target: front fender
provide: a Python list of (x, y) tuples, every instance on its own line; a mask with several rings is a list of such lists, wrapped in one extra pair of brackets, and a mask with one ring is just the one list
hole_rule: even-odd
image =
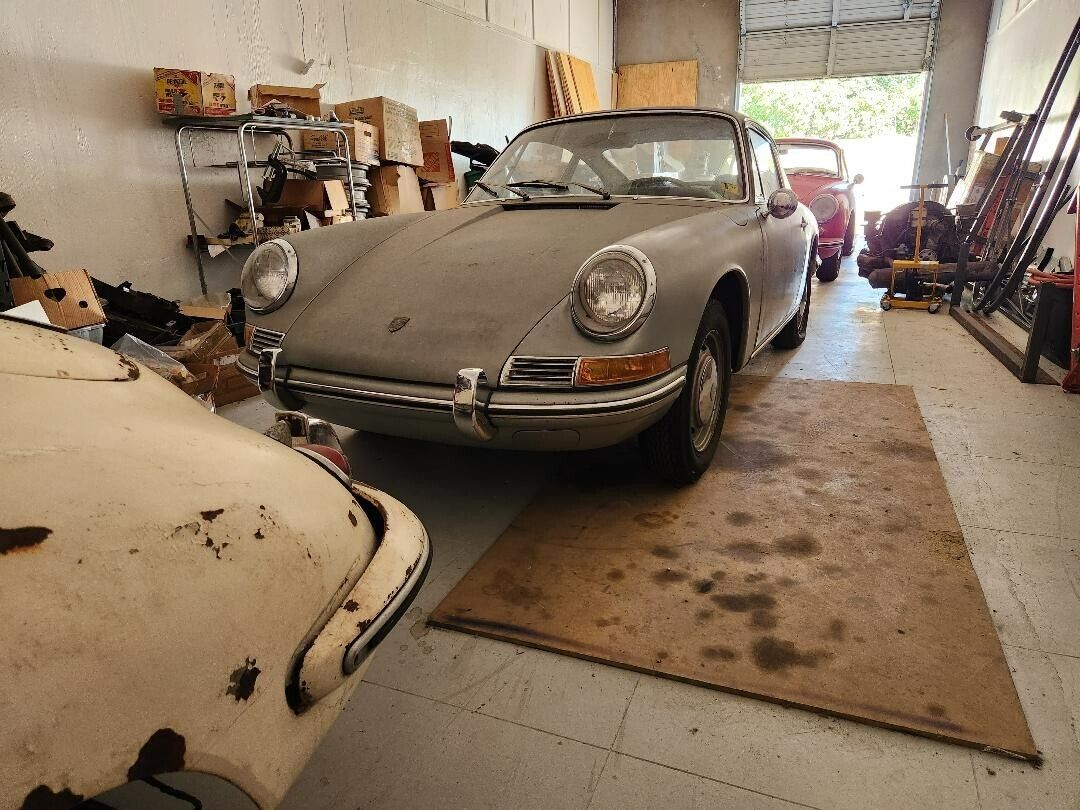
[(682, 365), (688, 360), (700, 320), (710, 296), (720, 280), (730, 273), (737, 273), (742, 281), (744, 323), (729, 325), (733, 332), (742, 335), (742, 346), (749, 344), (751, 324), (756, 324), (763, 284), (761, 234), (753, 207), (742, 205), (707, 209), (700, 214), (653, 228), (622, 241), (643, 251), (653, 263), (657, 276), (657, 295), (652, 313), (636, 333), (617, 341), (605, 342), (589, 338), (575, 327), (571, 318), (569, 293), (536, 324), (514, 350), (514, 354), (546, 356), (602, 356), (646, 353), (664, 347), (669, 349), (672, 366)]

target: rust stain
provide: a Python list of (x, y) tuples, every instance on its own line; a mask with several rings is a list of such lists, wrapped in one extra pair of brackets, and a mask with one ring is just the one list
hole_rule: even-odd
[(233, 670), (230, 675), (229, 684), (225, 694), (234, 696), (237, 702), (248, 700), (254, 692), (256, 681), (261, 671), (256, 665), (256, 658), (246, 658), (243, 665)]
[(345, 602), (343, 606), (346, 611), (350, 612), (354, 612), (358, 609), (359, 605), (355, 600), (350, 599)]
[(154, 732), (140, 750), (136, 761), (128, 770), (127, 777), (130, 782), (165, 773), (182, 771), (185, 765), (186, 743), (184, 737), (170, 728), (163, 728)]
[(204, 521), (211, 522), (218, 517), (225, 511), (223, 507), (218, 509), (206, 510), (200, 512), (201, 517)]
[(356, 527), (358, 524), (357, 518), (353, 512), (349, 510), (348, 514), (348, 518), (352, 526)]
[(264, 539), (265, 536), (261, 529), (257, 529), (254, 533), (254, 538), (259, 540)]
[(9, 553), (25, 550), (41, 543), (52, 534), (52, 530), (46, 527), (38, 526), (24, 526), (13, 528), (0, 528), (0, 555), (5, 555)]

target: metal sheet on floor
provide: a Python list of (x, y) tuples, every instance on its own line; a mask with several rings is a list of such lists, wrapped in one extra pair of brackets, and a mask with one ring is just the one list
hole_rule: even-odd
[(573, 456), (435, 610), (429, 620), (434, 624), (955, 742), (1037, 759), (1037, 753), (930, 440), (910, 386), (737, 377), (719, 452), (710, 471), (693, 487), (679, 489), (655, 483), (630, 447)]

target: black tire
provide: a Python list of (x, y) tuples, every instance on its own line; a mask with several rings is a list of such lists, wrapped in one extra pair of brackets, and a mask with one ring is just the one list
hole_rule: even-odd
[(793, 316), (780, 332), (773, 338), (772, 345), (779, 349), (794, 349), (801, 345), (805, 339), (810, 315), (811, 283), (811, 275), (808, 268), (802, 297), (798, 308)]
[[(702, 318), (688, 365), (688, 379), (679, 397), (662, 419), (639, 435), (639, 443), (646, 463), (659, 477), (673, 483), (683, 485), (696, 482), (709, 466), (716, 451), (728, 407), (731, 377), (731, 339), (725, 312), (719, 301), (710, 300)], [(701, 419), (702, 391), (698, 381), (708, 379), (710, 361), (715, 372), (715, 389), (710, 404), (711, 429), (707, 435)]]
[(855, 231), (856, 227), (855, 220), (855, 213), (853, 208), (849, 213), (849, 219), (840, 256), (846, 257), (852, 255), (854, 251)]
[(837, 254), (832, 257), (821, 259), (816, 273), (818, 280), (826, 283), (834, 281), (839, 275), (841, 260), (840, 254)]

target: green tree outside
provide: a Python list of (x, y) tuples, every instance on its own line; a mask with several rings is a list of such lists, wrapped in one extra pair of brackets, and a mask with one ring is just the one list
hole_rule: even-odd
[(815, 137), (829, 139), (865, 138), (885, 134), (915, 135), (918, 126), (924, 86), (924, 74), (892, 75), (744, 84), (741, 93), (741, 112), (768, 126), (774, 137)]

